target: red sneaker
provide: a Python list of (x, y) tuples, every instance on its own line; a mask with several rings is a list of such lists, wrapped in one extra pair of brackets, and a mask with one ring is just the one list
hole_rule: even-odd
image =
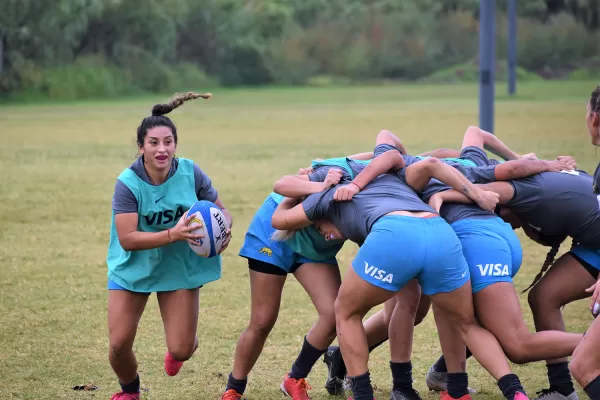
[(170, 376), (174, 376), (178, 374), (184, 363), (185, 362), (179, 361), (174, 359), (168, 351), (167, 351), (165, 355), (164, 362), (166, 374)]
[(468, 394), (464, 395), (457, 399), (455, 399), (449, 395), (450, 394), (446, 391), (442, 391), (440, 394), (440, 400), (472, 400), (472, 397)]
[(230, 389), (223, 393), (220, 399), (221, 400), (240, 400), (242, 397), (242, 395), (237, 392), (233, 389)]
[(312, 389), (308, 383), (304, 378), (298, 379), (291, 378), (288, 373), (284, 378), (283, 383), (279, 386), (284, 394), (290, 397), (294, 400), (311, 400), (306, 391)]
[(111, 398), (111, 400), (140, 400), (140, 393), (132, 393), (118, 392), (120, 393), (115, 393)]

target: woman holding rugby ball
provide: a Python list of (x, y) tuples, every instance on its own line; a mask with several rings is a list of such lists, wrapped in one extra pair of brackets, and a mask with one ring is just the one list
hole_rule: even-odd
[(185, 361), (192, 356), (198, 345), (196, 334), (199, 306), (199, 288), (206, 283), (219, 279), (221, 275), (221, 257), (204, 258), (197, 256), (186, 242), (193, 243), (202, 236), (192, 233), (198, 226), (189, 226), (193, 216), (187, 216), (186, 212), (198, 199), (214, 202), (223, 211), (228, 227), (221, 252), (227, 247), (231, 237), (232, 216), (225, 208), (209, 178), (192, 160), (174, 157), (178, 139), (176, 126), (165, 115), (186, 101), (200, 98), (209, 99), (211, 94), (187, 93), (174, 96), (167, 104), (154, 105), (151, 116), (144, 118), (137, 130), (137, 142), (141, 156), (118, 176), (112, 203), (111, 233), (107, 259), (108, 269), (108, 320), (110, 345), (109, 360), (123, 390), (111, 396), (113, 400), (137, 400), (140, 396), (140, 383), (135, 355), (132, 348), (138, 325), (150, 293), (156, 292), (165, 331), (168, 351), (165, 356), (165, 371), (170, 376), (176, 375)]

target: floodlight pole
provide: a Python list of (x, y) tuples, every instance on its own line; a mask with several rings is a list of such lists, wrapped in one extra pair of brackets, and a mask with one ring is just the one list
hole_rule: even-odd
[(508, 91), (509, 95), (514, 95), (516, 92), (516, 87), (517, 79), (516, 75), (517, 57), (517, 14), (516, 10), (517, 6), (517, 0), (508, 0)]
[(495, 0), (480, 0), (479, 33), (480, 80), (479, 97), (479, 112), (480, 128), (493, 134), (494, 124), (495, 66)]

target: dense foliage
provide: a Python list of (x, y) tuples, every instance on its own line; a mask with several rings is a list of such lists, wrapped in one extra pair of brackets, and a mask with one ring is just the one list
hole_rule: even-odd
[[(37, 93), (54, 98), (75, 98), (118, 95), (140, 91), (158, 92), (223, 85), (304, 84), (391, 79), (412, 80), (431, 77), (435, 79), (456, 78), (457, 66), (477, 64), (479, 0), (56, 0), (0, 0), (0, 93)], [(523, 80), (529, 76), (549, 78), (566, 76), (587, 77), (595, 71), (594, 57), (600, 54), (598, 35), (600, 2), (583, 0), (518, 0), (518, 60)], [(506, 51), (506, 0), (497, 0), (497, 58), (503, 61)]]

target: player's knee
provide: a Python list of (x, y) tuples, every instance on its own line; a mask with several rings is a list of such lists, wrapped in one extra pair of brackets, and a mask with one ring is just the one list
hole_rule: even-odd
[(592, 366), (586, 361), (585, 355), (578, 353), (574, 353), (569, 364), (569, 368), (572, 375), (578, 382), (582, 381), (583, 377), (587, 371), (589, 371)]
[(322, 305), (317, 309), (319, 321), (321, 323), (330, 326), (335, 330), (335, 324), (336, 318), (334, 301), (326, 305)]
[(432, 171), (436, 169), (437, 168), (439, 168), (442, 163), (440, 160), (434, 157), (430, 157), (420, 161), (421, 162), (425, 163), (424, 165), (430, 170)]
[(118, 359), (124, 357), (132, 351), (132, 342), (129, 338), (125, 337), (110, 337), (109, 353), (110, 357)]
[(537, 284), (529, 291), (527, 299), (528, 299), (528, 303), (531, 309), (534, 313), (538, 310), (543, 306), (543, 301), (540, 295), (541, 294)]
[(529, 347), (524, 342), (513, 339), (507, 346), (503, 346), (505, 353), (507, 357), (512, 363), (517, 364), (525, 364), (531, 362), (531, 358), (529, 352)]
[(168, 347), (169, 352), (174, 359), (178, 361), (185, 361), (191, 358), (195, 351), (197, 346), (195, 338), (191, 339), (186, 339), (178, 342)]
[(266, 338), (269, 334), (274, 326), (277, 319), (277, 313), (273, 314), (269, 313), (264, 313), (266, 314), (261, 314), (255, 317), (252, 317), (248, 329), (253, 332), (257, 335)]
[(559, 308), (564, 304), (561, 304), (560, 296), (559, 296), (551, 290), (548, 290), (548, 286), (541, 285), (538, 283), (529, 291), (528, 298), (528, 302), (531, 309), (534, 314), (541, 311), (545, 309), (555, 309)]
[(335, 301), (334, 305), (335, 319), (337, 324), (339, 321), (348, 319), (353, 315), (352, 310), (348, 306), (348, 302), (342, 296), (338, 296)]

